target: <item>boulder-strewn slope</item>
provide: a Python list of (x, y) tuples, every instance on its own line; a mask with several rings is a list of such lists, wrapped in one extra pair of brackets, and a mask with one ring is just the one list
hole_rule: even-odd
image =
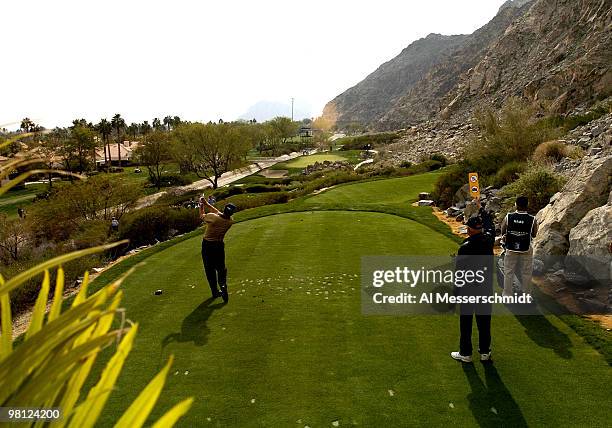
[(503, 35), (490, 46), (478, 64), (460, 77), (460, 83), (449, 92), (445, 99), (446, 106), (441, 117), (448, 117), (456, 113), (467, 113), (485, 99), (499, 105), (510, 96), (521, 96), (540, 108), (549, 112), (564, 113), (582, 104), (588, 104), (612, 94), (612, 0), (537, 0), (524, 15), (509, 26)]

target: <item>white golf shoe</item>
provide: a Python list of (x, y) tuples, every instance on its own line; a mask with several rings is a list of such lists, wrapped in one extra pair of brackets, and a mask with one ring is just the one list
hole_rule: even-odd
[(490, 352), (486, 353), (481, 353), (480, 356), (480, 361), (491, 361), (492, 357), (492, 353)]
[(464, 356), (462, 355), (458, 352), (451, 352), (450, 356), (455, 360), (467, 363), (471, 363), (472, 361), (472, 357), (470, 356)]

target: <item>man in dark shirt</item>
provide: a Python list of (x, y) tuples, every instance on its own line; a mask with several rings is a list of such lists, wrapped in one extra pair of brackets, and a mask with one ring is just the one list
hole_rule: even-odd
[[(475, 279), (455, 287), (455, 293), (460, 296), (488, 296), (492, 295), (493, 250), (495, 235), (495, 229), (490, 214), (481, 209), (480, 216), (470, 218), (467, 223), (469, 236), (464, 241), (459, 249), (455, 269), (456, 274), (461, 271), (466, 272), (473, 272), (482, 271), (484, 280), (480, 283)], [(472, 362), (472, 320), (475, 315), (479, 336), (479, 350), (481, 362), (491, 360), (491, 335), (490, 330), (492, 305), (488, 303), (460, 303), (460, 351), (451, 353), (451, 357), (459, 361), (466, 362)]]

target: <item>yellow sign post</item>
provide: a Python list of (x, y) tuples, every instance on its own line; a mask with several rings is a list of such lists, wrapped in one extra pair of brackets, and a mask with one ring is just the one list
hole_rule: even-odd
[(477, 200), (479, 199), (480, 195), (480, 190), (478, 178), (478, 174), (474, 172), (468, 174), (470, 192), (469, 192), (472, 197)]

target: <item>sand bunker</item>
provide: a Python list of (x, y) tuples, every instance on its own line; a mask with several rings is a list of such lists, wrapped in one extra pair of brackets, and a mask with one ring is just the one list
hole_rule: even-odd
[(261, 171), (258, 174), (266, 178), (283, 178), (287, 176), (288, 172), (288, 170), (279, 170), (265, 169)]

